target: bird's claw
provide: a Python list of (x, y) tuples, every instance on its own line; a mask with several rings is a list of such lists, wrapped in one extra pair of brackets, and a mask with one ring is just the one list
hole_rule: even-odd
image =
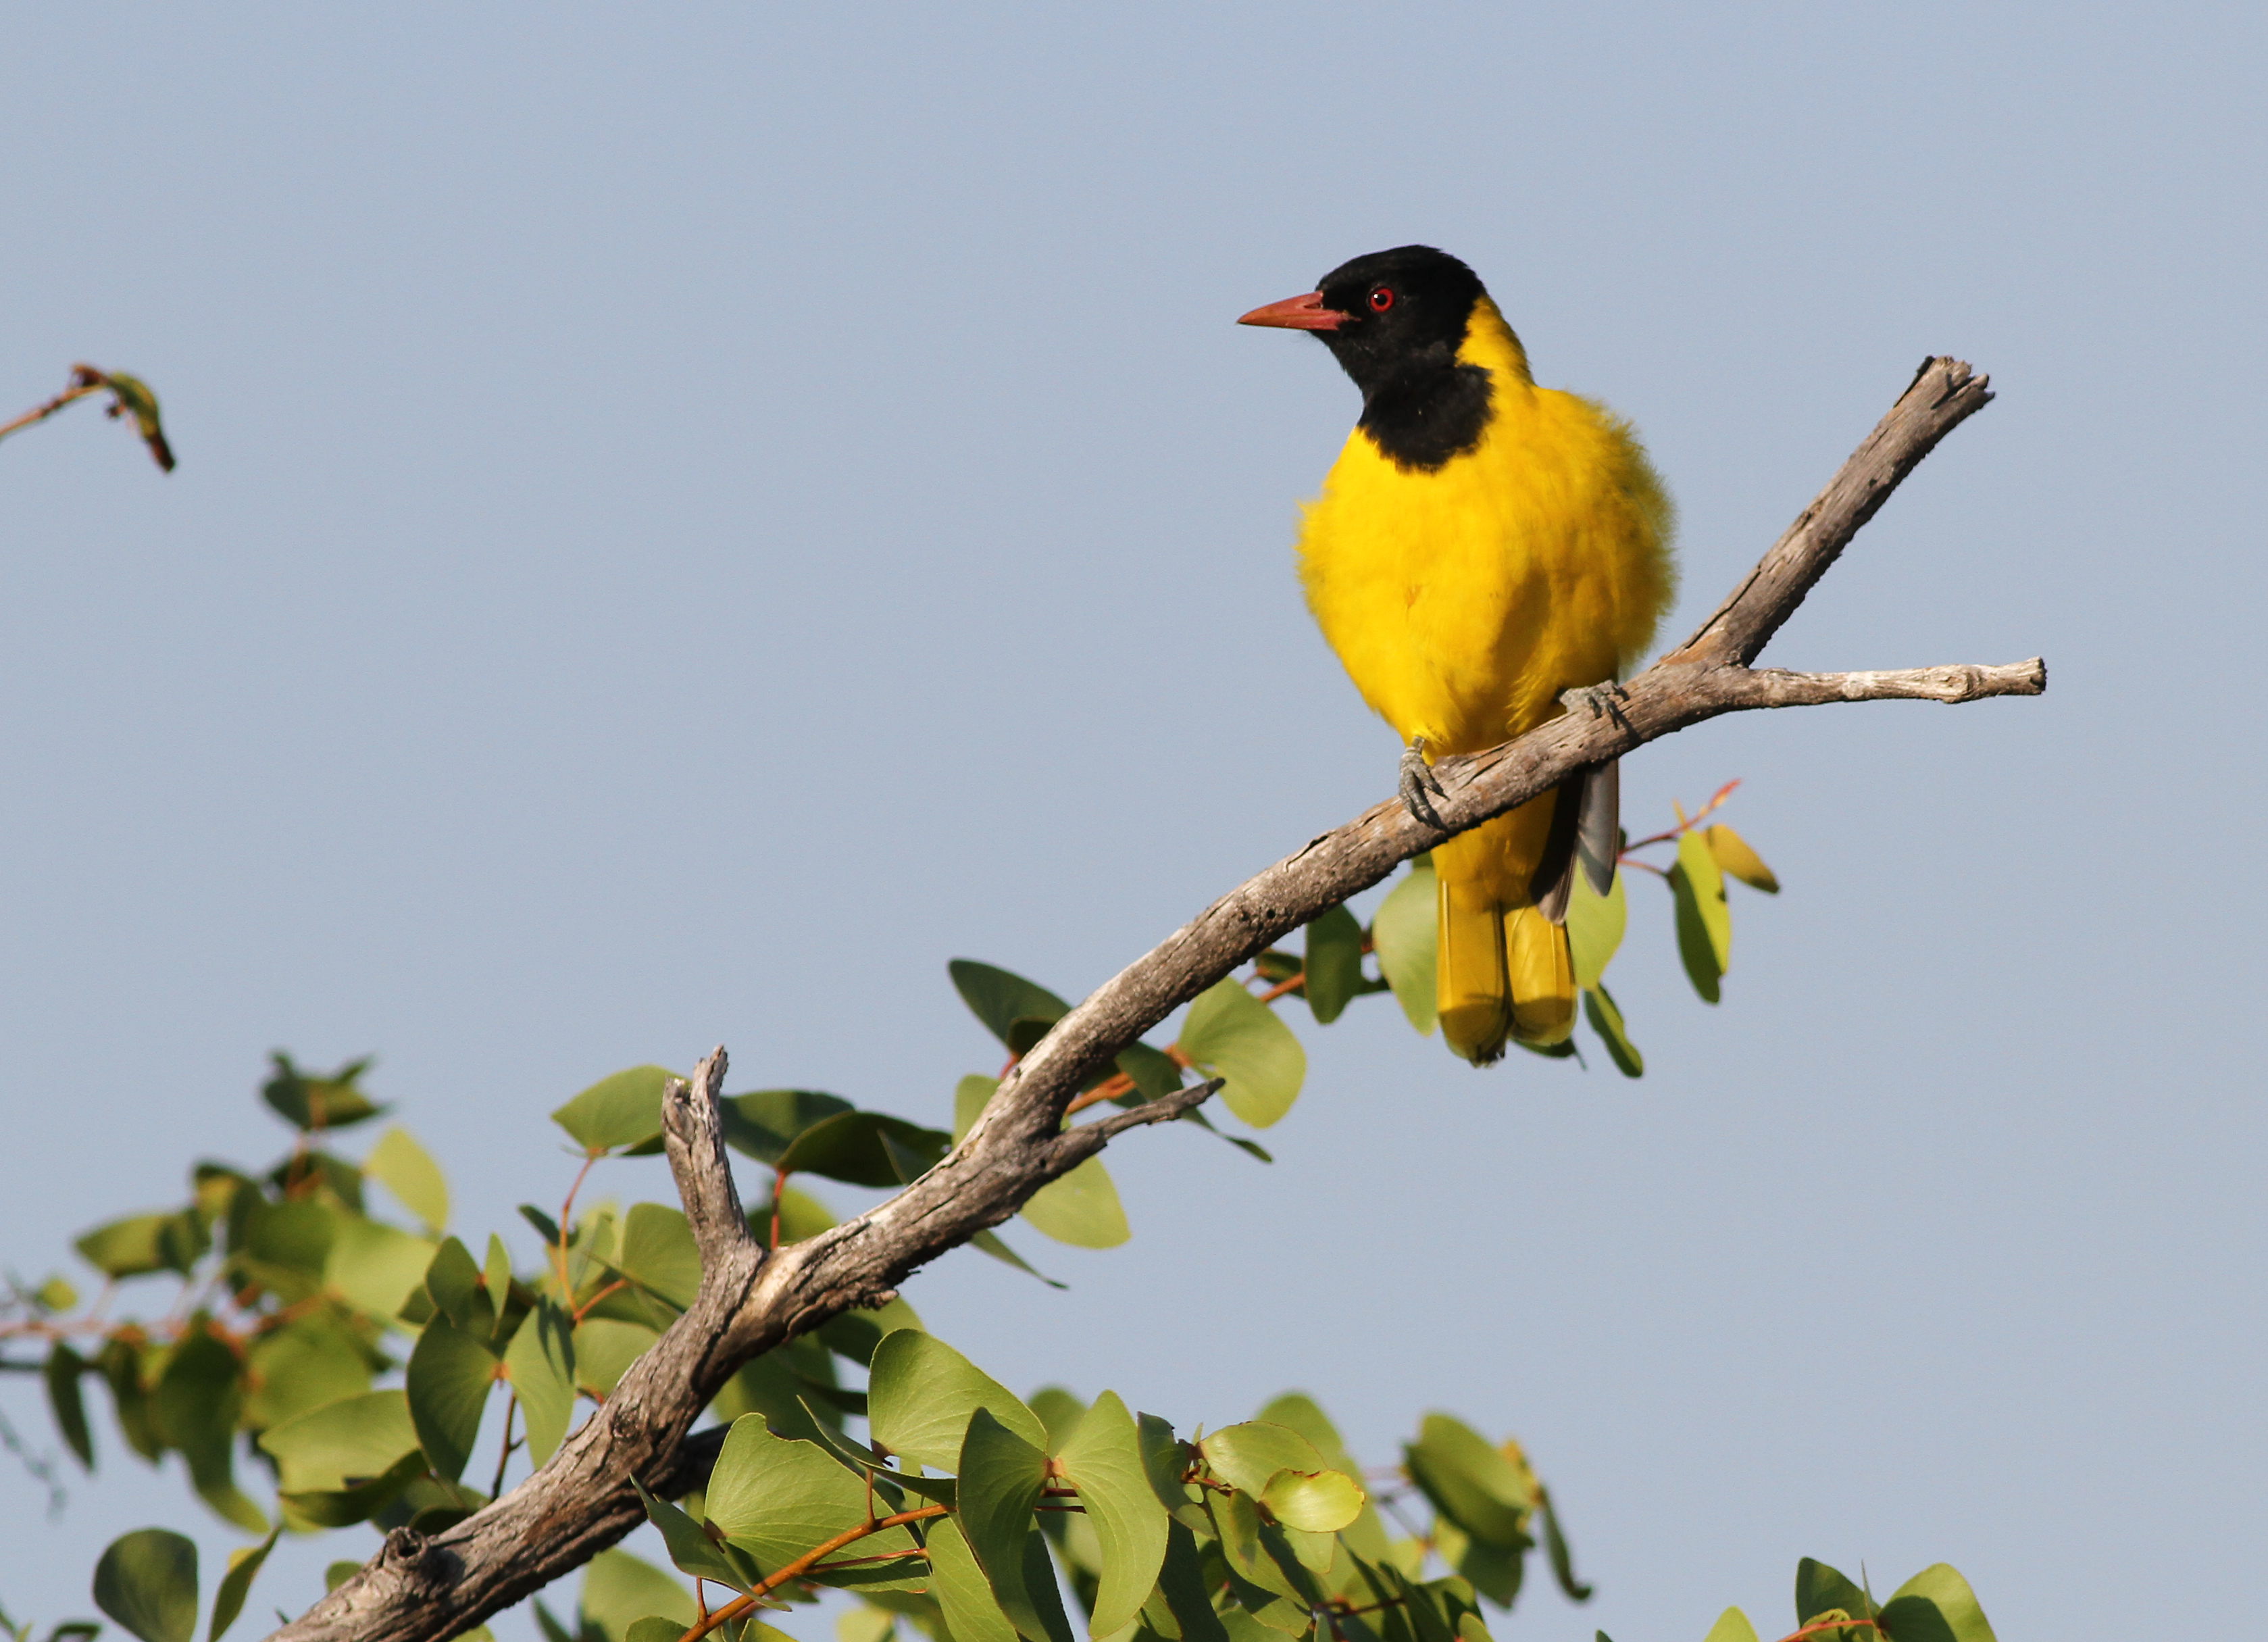
[(1448, 796), (1425, 757), (1425, 737), (1419, 736), (1403, 751), (1400, 760), (1399, 795), (1412, 817), (1422, 823), (1445, 834), (1448, 829), (1433, 806), (1429, 794), (1445, 799)]
[(1580, 708), (1587, 708), (1594, 720), (1602, 718), (1610, 718), (1619, 728), (1631, 728), (1625, 708), (1629, 698), (1626, 688), (1619, 681), (1609, 680), (1599, 684), (1572, 688), (1562, 693), (1558, 700), (1571, 711)]

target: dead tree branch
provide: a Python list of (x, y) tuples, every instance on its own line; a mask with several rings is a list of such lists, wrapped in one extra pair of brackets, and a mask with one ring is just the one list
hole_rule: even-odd
[[(624, 1377), (615, 1392), (536, 1476), (462, 1523), (429, 1538), (398, 1529), (374, 1560), (276, 1636), (283, 1642), (442, 1642), (576, 1567), (644, 1520), (630, 1476), (673, 1494), (696, 1480), (714, 1440), (687, 1440), (691, 1425), (740, 1364), (847, 1309), (879, 1303), (906, 1274), (997, 1223), (1126, 1127), (1178, 1116), (1213, 1092), (1209, 1084), (1094, 1123), (1064, 1128), (1064, 1110), (1094, 1071), (1179, 1006), (1292, 930), (1372, 885), (1445, 836), (1391, 801), (1314, 840), (1214, 903), (1078, 1005), (1012, 1070), (970, 1135), (935, 1167), (883, 1204), (810, 1240), (767, 1254), (748, 1237), (723, 1149), (717, 1102), (725, 1058), (720, 1049), (665, 1098), (668, 1159), (703, 1254), (703, 1277), (695, 1304)], [(1571, 773), (1717, 715), (1756, 709), (1894, 698), (1957, 702), (2043, 691), (2043, 662), (1826, 674), (1751, 670), (1749, 664), (1892, 490), (1947, 432), (1989, 401), (1985, 380), (1955, 360), (1933, 358), (1830, 484), (1692, 638), (1589, 711), (1574, 710), (1513, 743), (1435, 766), (1447, 796), (1435, 806), (1449, 831), (1460, 831), (1544, 792)]]

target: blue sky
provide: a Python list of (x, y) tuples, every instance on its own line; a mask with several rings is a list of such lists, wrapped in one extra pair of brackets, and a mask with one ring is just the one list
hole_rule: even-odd
[[(182, 467), (169, 479), (86, 409), (0, 446), (8, 593), (0, 602), (0, 1256), (36, 1278), (92, 1220), (175, 1198), (193, 1156), (265, 1161), (284, 1138), (252, 1096), (271, 1046), (319, 1064), (377, 1050), (371, 1086), (443, 1159), (475, 1231), (566, 1185), (546, 1111), (611, 1069), (733, 1047), (736, 1087), (795, 1083), (934, 1122), (991, 1050), (945, 983), (949, 956), (987, 958), (1076, 996), (1247, 874), (1387, 793), (1395, 752), (1307, 622), (1289, 565), (1291, 526), (1355, 413), (1354, 392), (1312, 342), (1230, 323), (1358, 252), (1424, 239), (1478, 268), (1550, 382), (1602, 397), (1637, 423), (1681, 504), (1689, 625), (1808, 500), (1930, 351), (1975, 360), (2001, 394), (1912, 478), (1768, 652), (1779, 665), (1856, 667), (2049, 657), (2043, 700), (1821, 710), (1712, 724), (1631, 761), (1625, 804), (1642, 824), (1742, 777), (1731, 815), (1788, 886), (1742, 902), (1724, 1005), (1693, 998), (1645, 883), (1615, 980), (1649, 1076), (1528, 1061), (1476, 1074), (1371, 1004), (1323, 1032), (1270, 1169), (1178, 1130), (1113, 1150), (1136, 1241), (1101, 1255), (1022, 1241), (1068, 1294), (963, 1254), (908, 1287), (934, 1329), (1014, 1383), (1109, 1387), (1191, 1425), (1305, 1387), (1376, 1462), (1432, 1406), (1524, 1439), (1565, 1511), (1594, 1603), (1531, 1594), (1510, 1636), (1697, 1638), (1727, 1602), (1774, 1621), (1800, 1554), (1896, 1578), (1940, 1558), (1970, 1573), (2004, 1636), (2183, 1634), (2228, 1622), (2262, 1535), (2259, 714), (2263, 21), (2237, 7), (1160, 6), (1071, 9), (180, 8), (14, 15), (0, 59), (1, 412), (45, 397), (77, 358), (144, 373), (163, 394)], [(80, 1612), (95, 1550), (128, 1526), (195, 1525), (212, 1567), (231, 1538), (112, 1445), (60, 1520), (0, 1471), (1, 1600), (19, 1615)], [(300, 1607), (350, 1535), (278, 1558), (254, 1602)], [(53, 1449), (33, 1385), (11, 1380), (0, 1410)], [(622, 1196), (666, 1193), (652, 1163), (617, 1165)]]

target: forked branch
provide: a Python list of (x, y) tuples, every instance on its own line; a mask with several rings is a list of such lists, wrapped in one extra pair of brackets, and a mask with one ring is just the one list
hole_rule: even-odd
[[(375, 1559), (276, 1636), (289, 1642), (442, 1642), (579, 1565), (644, 1520), (631, 1476), (668, 1497), (696, 1481), (714, 1438), (687, 1439), (693, 1422), (743, 1361), (848, 1309), (879, 1303), (909, 1272), (1014, 1213), (1034, 1194), (1129, 1127), (1176, 1116), (1212, 1092), (1211, 1084), (1066, 1130), (1065, 1111), (1094, 1071), (1170, 1012), (1286, 933), (1372, 885), (1446, 836), (1390, 801), (1319, 837), (1223, 897), (1073, 1008), (1011, 1071), (975, 1128), (939, 1165), (883, 1204), (812, 1239), (768, 1254), (747, 1235), (721, 1142), (722, 1049), (665, 1097), (668, 1158), (702, 1250), (703, 1278), (692, 1307), (630, 1369), (608, 1401), (533, 1478), (466, 1521), (429, 1538), (398, 1529)], [(1893, 489), (1946, 433), (1990, 400), (1985, 380), (1960, 362), (1933, 357), (1819, 497), (1694, 636), (1591, 711), (1573, 711), (1512, 743), (1434, 766), (1447, 796), (1435, 806), (1449, 832), (1461, 831), (1549, 790), (1567, 776), (1712, 717), (1754, 709), (1894, 698), (1956, 702), (2042, 692), (2043, 662), (1823, 674), (1753, 670), (1749, 664)]]

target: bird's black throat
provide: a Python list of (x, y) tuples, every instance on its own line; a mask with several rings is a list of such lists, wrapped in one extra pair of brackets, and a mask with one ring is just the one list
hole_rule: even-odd
[(1492, 411), (1491, 372), (1483, 366), (1451, 362), (1439, 367), (1397, 371), (1383, 379), (1366, 396), (1364, 410), (1358, 424), (1383, 455), (1401, 468), (1432, 472), (1479, 445)]

